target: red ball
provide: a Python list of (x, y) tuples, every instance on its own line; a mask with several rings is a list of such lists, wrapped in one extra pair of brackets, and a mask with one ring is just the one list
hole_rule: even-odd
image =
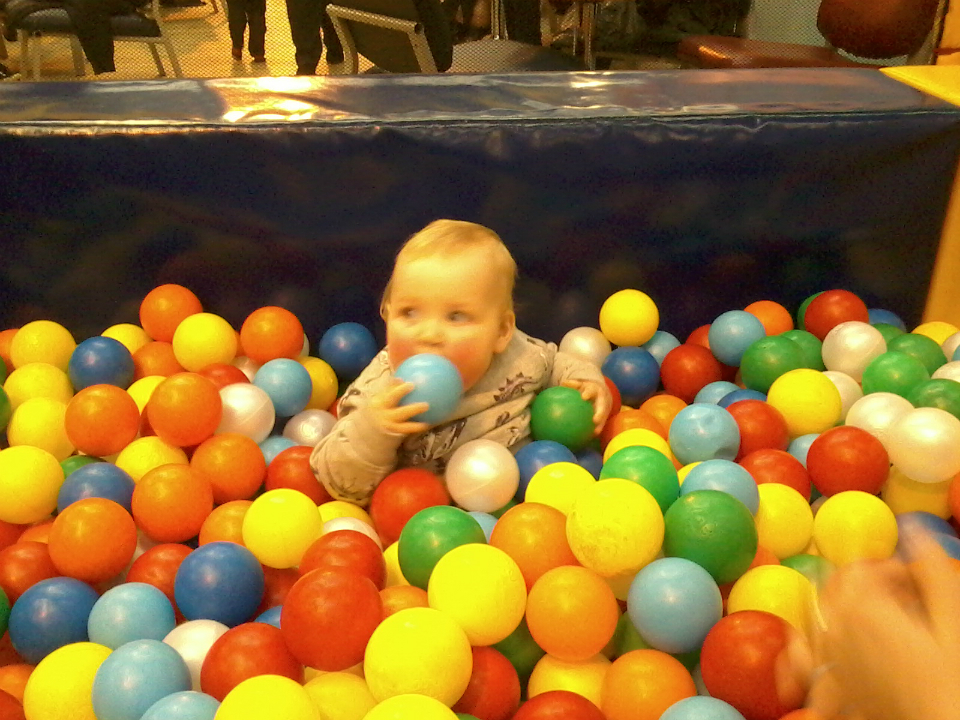
[(452, 707), (454, 712), (470, 714), (481, 720), (510, 720), (520, 704), (521, 688), (517, 671), (508, 659), (493, 647), (472, 647), (473, 665), (471, 677), (467, 687), (462, 696)]
[(786, 421), (781, 412), (764, 401), (755, 399), (745, 399), (730, 404), (726, 409), (733, 417), (740, 431), (740, 446), (736, 459), (738, 461), (753, 451), (766, 448), (784, 450), (788, 447), (790, 438)]
[(288, 649), (281, 630), (271, 624), (259, 622), (250, 622), (233, 627), (214, 641), (203, 660), (200, 673), (201, 690), (220, 701), (239, 683), (252, 677), (269, 674), (287, 677), (301, 684), (304, 680), (304, 668)]
[(284, 568), (280, 569), (262, 565), (265, 583), (264, 594), (256, 613), (258, 615), (271, 608), (282, 605), (292, 587), (301, 576), (296, 568)]
[(770, 448), (763, 448), (754, 451), (739, 460), (739, 464), (751, 474), (758, 485), (765, 483), (776, 482), (790, 486), (799, 492), (805, 499), (809, 500), (811, 495), (811, 481), (807, 470), (799, 460), (787, 451)]
[(604, 381), (606, 386), (611, 394), (611, 408), (608, 417), (612, 417), (618, 414), (622, 406), (622, 400), (620, 392), (615, 383), (608, 377), (604, 376)]
[(610, 415), (601, 432), (600, 437), (601, 446), (605, 448), (608, 443), (619, 433), (629, 429), (639, 428), (651, 430), (666, 440), (669, 434), (659, 419), (646, 410), (628, 408), (614, 415)]
[(238, 383), (249, 383), (250, 381), (246, 374), (238, 367), (234, 365), (226, 363), (213, 363), (198, 370), (197, 373), (205, 377), (210, 380), (220, 389), (228, 385)]
[(177, 572), (182, 562), (192, 551), (190, 547), (177, 543), (164, 543), (148, 549), (134, 561), (128, 571), (126, 578), (127, 582), (140, 582), (152, 585), (163, 592), (179, 615), (174, 594), (174, 584)]
[(314, 569), (340, 569), (351, 572), (355, 572), (370, 579), (379, 590), (385, 586), (386, 578), (386, 564), (383, 553), (373, 539), (363, 533), (346, 529), (326, 533), (313, 542), (304, 553), (299, 565), (299, 573), (302, 577)]
[(266, 468), (265, 490), (284, 488), (297, 490), (308, 496), (318, 506), (333, 499), (313, 472), (309, 462), (313, 447), (296, 445), (283, 450), (277, 454)]
[(831, 329), (844, 322), (851, 321), (869, 322), (869, 313), (866, 305), (857, 295), (845, 290), (836, 289), (823, 292), (814, 297), (808, 305), (804, 313), (803, 320), (804, 329), (814, 335), (822, 342)]
[(6, 595), (11, 606), (28, 589), (38, 582), (60, 575), (50, 556), (47, 543), (35, 541), (21, 541), (0, 550), (0, 586)]
[(359, 574), (338, 569), (316, 569), (301, 577), (290, 590), (282, 607), (280, 621), (284, 638), (293, 655), (303, 664), (316, 669), (332, 672), (346, 670), (363, 660), (365, 650), (370, 637), (383, 618), (383, 607), (378, 589), (370, 579)]
[(450, 496), (441, 478), (435, 474), (423, 469), (406, 468), (395, 471), (384, 478), (373, 493), (368, 511), (385, 546), (392, 544), (398, 540), (402, 529), (413, 515), (428, 507), (450, 504)]
[(25, 720), (24, 708), (20, 702), (12, 695), (6, 691), (0, 690), (0, 717), (4, 720)]
[(689, 404), (703, 387), (712, 382), (720, 381), (723, 376), (722, 366), (709, 349), (703, 345), (689, 342), (675, 347), (666, 354), (661, 364), (661, 381), (666, 392), (680, 398)]
[(869, 432), (854, 426), (842, 426), (828, 430), (817, 437), (809, 447), (806, 466), (813, 484), (823, 496), (830, 496), (846, 490), (859, 490), (872, 494), (879, 493), (889, 474), (890, 462), (888, 454), (882, 443)]
[(764, 611), (743, 610), (724, 617), (714, 625), (707, 635), (701, 648), (700, 663), (703, 683), (710, 695), (727, 702), (743, 714), (746, 720), (779, 720), (784, 714), (800, 707), (804, 699), (801, 692), (795, 697), (780, 697), (776, 677), (777, 659), (788, 644), (791, 633), (795, 632), (787, 622), (778, 616)]
[(605, 720), (605, 716), (597, 706), (580, 694), (565, 690), (554, 690), (539, 694), (523, 703), (514, 715), (512, 720)]

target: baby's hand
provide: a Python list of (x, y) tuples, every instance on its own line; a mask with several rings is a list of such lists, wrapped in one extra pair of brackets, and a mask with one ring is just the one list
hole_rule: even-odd
[(411, 383), (394, 379), (391, 385), (383, 391), (370, 397), (367, 410), (374, 422), (383, 432), (398, 435), (409, 435), (425, 431), (430, 427), (427, 423), (410, 420), (415, 416), (429, 409), (429, 404), (425, 402), (418, 402), (405, 405), (400, 405), (401, 400), (416, 387)]
[(567, 380), (561, 385), (577, 390), (583, 399), (591, 403), (594, 408), (593, 420), (594, 426), (594, 435), (599, 435), (605, 424), (612, 407), (612, 399), (610, 391), (605, 384), (582, 380)]

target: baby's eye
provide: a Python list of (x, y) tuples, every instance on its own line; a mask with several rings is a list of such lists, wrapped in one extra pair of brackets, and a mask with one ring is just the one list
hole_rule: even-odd
[(451, 321), (459, 323), (468, 321), (470, 318), (469, 314), (463, 311), (454, 311), (450, 313), (449, 317)]
[(406, 319), (414, 319), (417, 315), (417, 309), (410, 307), (401, 307), (398, 311), (398, 317)]

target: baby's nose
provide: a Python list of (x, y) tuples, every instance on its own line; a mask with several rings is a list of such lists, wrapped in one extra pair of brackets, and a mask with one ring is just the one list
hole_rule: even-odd
[(419, 325), (419, 336), (421, 341), (433, 344), (441, 342), (443, 338), (443, 329), (441, 323), (433, 319), (426, 319)]

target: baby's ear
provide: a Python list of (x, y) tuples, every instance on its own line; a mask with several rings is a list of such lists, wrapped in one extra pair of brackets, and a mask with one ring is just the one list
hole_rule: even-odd
[(514, 332), (516, 326), (515, 321), (515, 315), (512, 310), (508, 310), (503, 313), (501, 320), (500, 330), (495, 347), (497, 353), (503, 352), (509, 344)]

